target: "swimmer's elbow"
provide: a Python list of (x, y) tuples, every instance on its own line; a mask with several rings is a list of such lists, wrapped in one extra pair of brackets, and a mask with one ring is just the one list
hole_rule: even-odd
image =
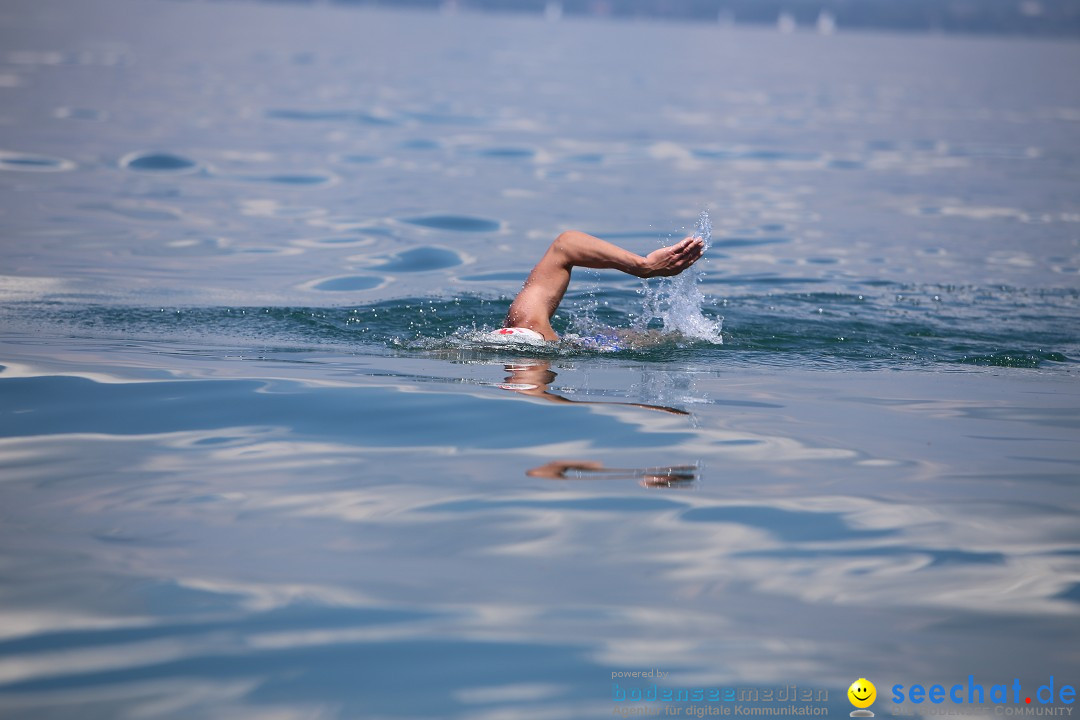
[(577, 255), (576, 249), (580, 243), (580, 237), (581, 233), (578, 231), (564, 231), (557, 236), (550, 245), (546, 254), (548, 258), (554, 260), (557, 265), (564, 267), (572, 267), (574, 261)]

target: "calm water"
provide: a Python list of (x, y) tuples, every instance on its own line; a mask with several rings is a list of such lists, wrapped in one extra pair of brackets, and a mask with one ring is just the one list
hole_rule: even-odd
[[(761, 30), (401, 13), (243, 3), (13, 1), (0, 12), (0, 717), (21, 718), (579, 718), (612, 716), (612, 672), (662, 669), (669, 687), (824, 687), (832, 717), (847, 714), (846, 686), (861, 676), (878, 684), (880, 714), (893, 683), (1080, 681), (1080, 493), (1080, 282), (1080, 44), (889, 35), (785, 36)], [(569, 335), (627, 327), (652, 329), (650, 342), (613, 353), (573, 344), (515, 349), (481, 343), (551, 238), (568, 227), (587, 230), (644, 253), (689, 231), (706, 208), (715, 228), (699, 282), (704, 320), (723, 325), (722, 343), (672, 334), (672, 304), (695, 286), (667, 289), (613, 273), (579, 272), (554, 326)]]

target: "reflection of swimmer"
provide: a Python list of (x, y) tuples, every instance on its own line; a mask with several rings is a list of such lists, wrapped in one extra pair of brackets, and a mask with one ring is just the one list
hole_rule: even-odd
[(531, 331), (548, 341), (558, 341), (558, 336), (550, 325), (550, 320), (556, 311), (567, 289), (573, 268), (614, 269), (642, 278), (677, 275), (695, 263), (701, 257), (705, 243), (701, 238), (688, 237), (673, 245), (656, 250), (643, 257), (600, 239), (579, 231), (567, 231), (558, 236), (526, 279), (524, 286), (511, 305), (504, 323), (505, 329)]
[(550, 362), (543, 360), (524, 360), (517, 363), (503, 365), (509, 374), (499, 387), (526, 395), (537, 397), (553, 402), (565, 403), (615, 405), (631, 406), (679, 415), (689, 415), (688, 412), (670, 407), (628, 402), (575, 400), (550, 392), (549, 385), (557, 375), (550, 368)]
[(526, 471), (527, 476), (562, 480), (567, 478), (568, 473), (575, 473), (574, 477), (604, 479), (638, 479), (641, 485), (647, 487), (676, 487), (686, 485), (696, 480), (698, 469), (696, 465), (687, 465), (643, 468), (606, 468), (601, 462), (593, 461), (557, 460)]

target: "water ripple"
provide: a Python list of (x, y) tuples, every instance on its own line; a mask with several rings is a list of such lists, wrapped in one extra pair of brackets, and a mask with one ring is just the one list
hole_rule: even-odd
[(376, 269), (388, 272), (428, 272), (445, 269), (462, 264), (463, 260), (460, 254), (451, 250), (435, 247), (419, 247), (393, 255), (374, 265)]
[(0, 170), (31, 172), (57, 172), (73, 170), (76, 166), (74, 162), (61, 158), (4, 150), (0, 150)]
[(361, 111), (345, 110), (324, 110), (320, 111), (296, 109), (272, 109), (265, 112), (266, 117), (272, 119), (306, 122), (351, 122), (376, 126), (394, 126), (400, 124), (399, 120), (386, 115)]
[(501, 226), (499, 222), (479, 217), (459, 215), (427, 215), (400, 219), (402, 222), (423, 227), (460, 232), (493, 232), (499, 230)]
[(119, 163), (121, 167), (144, 172), (185, 172), (194, 170), (198, 167), (198, 163), (184, 156), (162, 152), (153, 152), (149, 153), (137, 152), (122, 157)]
[(372, 276), (353, 275), (355, 276), (341, 276), (320, 281), (310, 286), (314, 290), (338, 292), (370, 290), (378, 287), (385, 281), (381, 278)]

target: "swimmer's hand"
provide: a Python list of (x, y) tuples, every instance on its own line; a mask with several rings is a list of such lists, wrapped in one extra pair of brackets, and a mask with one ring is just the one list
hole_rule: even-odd
[(644, 258), (638, 269), (634, 274), (643, 278), (678, 275), (696, 262), (701, 257), (704, 250), (704, 240), (690, 236), (675, 244), (654, 251)]

